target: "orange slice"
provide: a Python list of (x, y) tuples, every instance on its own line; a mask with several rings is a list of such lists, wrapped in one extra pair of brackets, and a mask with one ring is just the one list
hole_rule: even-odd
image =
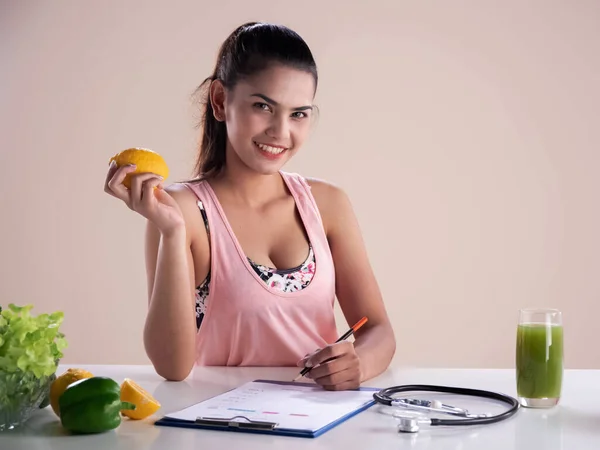
[(136, 407), (135, 410), (122, 410), (121, 414), (135, 420), (145, 419), (153, 414), (160, 409), (161, 405), (152, 395), (132, 380), (128, 378), (125, 378), (121, 386), (121, 401), (133, 403)]

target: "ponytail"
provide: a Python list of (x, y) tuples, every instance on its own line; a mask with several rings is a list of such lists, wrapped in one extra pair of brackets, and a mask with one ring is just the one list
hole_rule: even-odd
[(203, 111), (201, 120), (202, 136), (200, 147), (194, 168), (194, 176), (198, 178), (209, 178), (218, 174), (224, 167), (226, 158), (225, 156), (227, 133), (225, 123), (217, 120), (214, 115), (214, 110), (211, 102), (209, 93), (211, 83), (215, 80), (215, 76), (207, 78), (198, 88), (196, 92), (205, 90)]

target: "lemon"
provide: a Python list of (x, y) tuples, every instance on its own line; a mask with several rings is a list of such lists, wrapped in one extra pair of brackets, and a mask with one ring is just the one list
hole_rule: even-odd
[(133, 403), (136, 407), (135, 410), (122, 410), (121, 414), (135, 420), (144, 419), (150, 416), (160, 409), (161, 405), (152, 395), (132, 380), (128, 378), (125, 378), (121, 386), (121, 401)]
[(69, 385), (79, 380), (93, 377), (93, 374), (85, 370), (77, 368), (70, 368), (65, 372), (53, 381), (50, 387), (50, 404), (56, 415), (60, 417), (59, 399)]
[(169, 169), (163, 157), (158, 152), (143, 148), (129, 148), (118, 153), (109, 159), (109, 163), (115, 161), (118, 167), (132, 164), (136, 165), (136, 171), (127, 174), (122, 184), (129, 189), (131, 186), (131, 175), (137, 173), (152, 173), (161, 176), (166, 180), (169, 174)]

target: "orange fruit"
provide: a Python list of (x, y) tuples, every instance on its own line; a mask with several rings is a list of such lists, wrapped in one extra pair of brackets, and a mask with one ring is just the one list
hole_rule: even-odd
[(131, 175), (137, 173), (152, 173), (161, 176), (166, 180), (169, 174), (169, 169), (165, 161), (161, 155), (151, 150), (143, 148), (129, 148), (118, 153), (109, 159), (109, 164), (114, 160), (118, 167), (132, 164), (136, 165), (135, 171), (127, 174), (122, 184), (129, 189), (131, 182)]
[(59, 399), (69, 385), (79, 380), (93, 377), (93, 374), (83, 369), (75, 368), (70, 368), (65, 372), (56, 378), (52, 383), (50, 389), (50, 404), (56, 415), (60, 417)]
[(121, 401), (133, 403), (136, 407), (135, 410), (122, 410), (121, 414), (135, 420), (144, 419), (150, 416), (160, 409), (161, 405), (152, 395), (132, 380), (128, 378), (125, 378), (121, 386)]

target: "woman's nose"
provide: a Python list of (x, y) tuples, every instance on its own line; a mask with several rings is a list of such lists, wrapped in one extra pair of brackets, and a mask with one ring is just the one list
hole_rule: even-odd
[(266, 130), (266, 134), (270, 137), (277, 140), (287, 140), (289, 136), (289, 126), (287, 118), (279, 116), (274, 116), (269, 125), (268, 129)]

